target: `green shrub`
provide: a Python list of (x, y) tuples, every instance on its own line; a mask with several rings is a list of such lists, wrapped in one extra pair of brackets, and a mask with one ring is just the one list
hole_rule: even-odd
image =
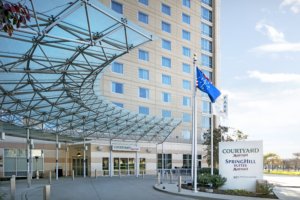
[(197, 179), (198, 179), (197, 182), (200, 186), (205, 187), (206, 187), (210, 184), (208, 183), (211, 183), (211, 175), (209, 174), (198, 174)]
[(256, 186), (256, 193), (258, 194), (265, 195), (269, 195), (273, 193), (273, 187), (274, 187), (273, 185), (266, 182), (267, 183), (257, 183)]
[(209, 187), (211, 184), (213, 188), (218, 188), (224, 185), (226, 181), (226, 178), (223, 177), (219, 175), (203, 174), (199, 174), (198, 177), (198, 184), (203, 187)]
[(214, 175), (211, 177), (211, 181), (213, 188), (218, 188), (224, 185), (227, 180), (226, 178), (221, 176), (222, 175)]
[[(201, 168), (198, 170), (198, 174), (211, 174), (211, 168), (205, 167), (206, 168)], [(219, 169), (215, 168), (213, 168), (213, 174), (217, 175), (218, 173), (219, 175)]]
[(251, 196), (252, 194), (253, 193), (245, 190), (236, 189), (234, 190), (225, 190), (224, 192), (229, 195), (246, 196)]

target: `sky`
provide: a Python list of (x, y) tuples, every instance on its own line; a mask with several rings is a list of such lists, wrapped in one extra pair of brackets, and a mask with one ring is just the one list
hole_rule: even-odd
[(264, 150), (264, 154), (271, 152), (277, 154), (282, 158), (294, 158), (293, 153), (300, 152), (300, 56), (300, 0), (221, 0), (219, 32), (220, 33), (219, 44), (219, 60), (220, 64), (219, 77), (219, 86), (223, 94), (228, 94), (228, 120), (229, 126), (238, 129), (247, 134), (249, 140), (263, 140)]

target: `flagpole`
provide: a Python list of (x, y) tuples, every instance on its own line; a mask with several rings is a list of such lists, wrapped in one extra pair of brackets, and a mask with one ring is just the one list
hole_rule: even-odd
[(214, 146), (213, 141), (213, 137), (214, 139), (213, 134), (213, 114), (212, 112), (211, 119), (211, 175), (213, 175), (213, 166), (214, 160), (213, 161), (214, 158), (213, 153), (214, 149), (213, 151), (213, 144)]
[(192, 108), (193, 120), (192, 119), (193, 127), (193, 143), (192, 162), (192, 169), (193, 173), (192, 175), (194, 188), (193, 189), (194, 192), (197, 192), (197, 153), (197, 107), (196, 88), (196, 73), (197, 75), (196, 66), (197, 56), (195, 53), (193, 59), (194, 75), (193, 100)]

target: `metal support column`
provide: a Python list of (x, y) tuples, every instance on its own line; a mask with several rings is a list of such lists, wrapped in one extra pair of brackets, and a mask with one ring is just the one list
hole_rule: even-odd
[(83, 176), (85, 179), (86, 175), (86, 148), (85, 139), (84, 137), (83, 148)]
[(113, 166), (114, 168), (113, 163), (113, 162), (112, 158), (113, 160), (112, 155), (112, 145), (111, 144), (112, 144), (110, 140), (110, 151), (109, 164), (109, 174), (111, 178), (113, 175)]
[(137, 179), (139, 176), (139, 162), (140, 164), (138, 156), (138, 152), (136, 150), (136, 156), (135, 161), (136, 159), (135, 166), (135, 171), (137, 172), (135, 172)]
[(66, 141), (65, 143), (65, 176), (68, 176), (68, 166), (67, 168), (68, 160), (68, 156), (69, 146), (68, 148)]
[(29, 163), (30, 159), (30, 138), (29, 140), (30, 136), (30, 131), (28, 127), (27, 130), (27, 138), (26, 143), (27, 147), (26, 152), (27, 150), (26, 154), (27, 164), (27, 184), (29, 189), (31, 186), (31, 182), (30, 167), (30, 161)]
[(59, 148), (58, 140), (58, 136), (56, 133), (56, 169), (55, 167), (56, 175), (56, 180), (58, 180), (58, 146)]

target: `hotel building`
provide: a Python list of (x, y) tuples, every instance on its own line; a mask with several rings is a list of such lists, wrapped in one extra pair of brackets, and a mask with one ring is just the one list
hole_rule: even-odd
[[(84, 175), (83, 170), (84, 164), (83, 153), (86, 158), (86, 175), (93, 176), (95, 171), (97, 175), (106, 175), (154, 174), (158, 169), (191, 168), (192, 134), (192, 111), (194, 70), (193, 61), (193, 54), (197, 55), (196, 64), (215, 85), (217, 85), (218, 75), (217, 49), (218, 43), (218, 0), (99, 0), (102, 4), (139, 26), (153, 34), (153, 40), (136, 48), (129, 53), (115, 60), (101, 73), (94, 89), (107, 99), (117, 106), (135, 113), (166, 118), (174, 118), (182, 121), (163, 143), (159, 144), (140, 141), (136, 142), (123, 140), (87, 140), (83, 149), (83, 143), (70, 144), (66, 143), (60, 143), (58, 152), (59, 160), (55, 159), (57, 143), (35, 140), (32, 155), (32, 171), (38, 170), (47, 176), (48, 171), (53, 171), (57, 161), (60, 175), (71, 175), (71, 169), (78, 176)], [(19, 170), (17, 175), (24, 176), (26, 166), (22, 164), (25, 159), (26, 139), (17, 139), (6, 136), (5, 140), (0, 141), (0, 149), (2, 153), (2, 167), (2, 176), (7, 177)], [(207, 95), (197, 90), (198, 161), (199, 167), (207, 167), (208, 165), (203, 157), (206, 155), (205, 148), (201, 143), (203, 143), (202, 133), (210, 129), (211, 113), (211, 104)]]

